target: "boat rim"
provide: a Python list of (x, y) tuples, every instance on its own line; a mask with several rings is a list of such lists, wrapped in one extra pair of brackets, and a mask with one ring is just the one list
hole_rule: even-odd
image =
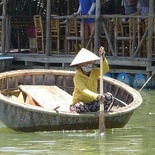
[[(117, 85), (117, 87), (125, 89), (130, 95), (132, 95), (134, 100), (128, 105), (121, 108), (116, 111), (113, 111), (105, 112), (105, 116), (111, 117), (120, 114), (122, 114), (133, 111), (139, 107), (142, 103), (142, 98), (139, 91), (122, 82), (112, 78), (111, 77), (103, 76), (103, 78), (105, 81), (109, 81), (109, 80), (116, 85)], [(45, 112), (51, 114), (58, 114), (76, 116), (82, 116), (93, 117), (98, 115), (98, 113), (97, 112), (82, 114), (82, 113), (80, 114), (71, 112), (67, 112), (59, 111), (59, 112), (52, 110), (45, 109), (40, 107), (35, 107), (35, 106), (15, 101), (8, 97), (3, 95), (4, 94), (0, 94), (0, 100), (2, 100), (4, 102), (11, 104), (15, 106), (19, 106), (26, 109), (40, 111)], [(76, 71), (62, 70), (44, 69), (25, 69), (23, 70), (9, 71), (1, 73), (0, 74), (0, 79), (11, 77), (14, 75), (15, 76), (23, 75), (33, 72), (33, 75), (36, 71), (37, 72), (36, 74), (50, 73), (54, 73), (56, 75), (61, 75), (63, 72), (63, 75), (68, 75), (68, 73), (72, 76), (74, 76), (75, 72)]]

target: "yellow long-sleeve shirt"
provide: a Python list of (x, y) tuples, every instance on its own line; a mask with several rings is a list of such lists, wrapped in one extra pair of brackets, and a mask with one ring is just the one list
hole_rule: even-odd
[[(73, 79), (74, 83), (74, 88), (72, 104), (75, 104), (79, 102), (88, 103), (93, 102), (91, 101), (97, 100), (97, 95), (98, 97), (97, 90), (97, 81), (100, 75), (100, 68), (93, 68), (89, 76), (86, 75), (82, 73), (83, 72), (79, 69), (76, 69), (76, 73)], [(104, 62), (103, 71), (104, 74), (109, 71), (109, 66), (107, 61), (105, 58)]]

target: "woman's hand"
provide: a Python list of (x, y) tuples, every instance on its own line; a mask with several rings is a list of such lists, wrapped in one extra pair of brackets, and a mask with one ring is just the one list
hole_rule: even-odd
[(106, 54), (105, 53), (104, 47), (101, 46), (99, 50), (99, 56)]
[(112, 100), (113, 96), (110, 92), (107, 92), (102, 95), (100, 94), (97, 96), (97, 100), (100, 101), (100, 100), (104, 100), (104, 99), (108, 101), (108, 100)]
[(75, 17), (79, 14), (76, 12), (72, 14), (74, 15), (73, 16)]
[(100, 95), (100, 93), (97, 97), (97, 99), (98, 101), (103, 100), (104, 100), (104, 95)]

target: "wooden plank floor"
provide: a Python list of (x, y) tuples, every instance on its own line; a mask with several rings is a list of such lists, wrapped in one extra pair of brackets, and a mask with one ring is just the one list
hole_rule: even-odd
[[(56, 69), (71, 70), (75, 70), (75, 67), (70, 67), (70, 64), (73, 60), (75, 56), (76, 55), (67, 55), (69, 56), (61, 55), (55, 55), (47, 56), (40, 54), (15, 54), (9, 53), (8, 55), (14, 57), (12, 66), (12, 69), (39, 69), (46, 69), (44, 68), (51, 69)], [(148, 60), (145, 58), (135, 58), (127, 57), (129, 58), (121, 57), (114, 57), (106, 56), (110, 66), (110, 72), (113, 73), (118, 73), (123, 72), (130, 73), (134, 74), (139, 73), (147, 74), (146, 69)], [(99, 65), (99, 61), (97, 61), (96, 64)]]
[(66, 92), (62, 90), (56, 86), (52, 86), (36, 85), (35, 86), (31, 85), (20, 85), (19, 87), (22, 91), (28, 95), (30, 95), (41, 107), (52, 110), (58, 107), (60, 107), (56, 110), (61, 111), (65, 111), (69, 112), (69, 106), (71, 102), (72, 98), (72, 96)]

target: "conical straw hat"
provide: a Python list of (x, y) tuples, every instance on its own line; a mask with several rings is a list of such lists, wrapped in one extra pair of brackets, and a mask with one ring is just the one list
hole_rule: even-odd
[(70, 65), (71, 66), (77, 65), (83, 63), (91, 61), (99, 60), (100, 58), (96, 55), (90, 51), (84, 48), (82, 48), (78, 53)]

